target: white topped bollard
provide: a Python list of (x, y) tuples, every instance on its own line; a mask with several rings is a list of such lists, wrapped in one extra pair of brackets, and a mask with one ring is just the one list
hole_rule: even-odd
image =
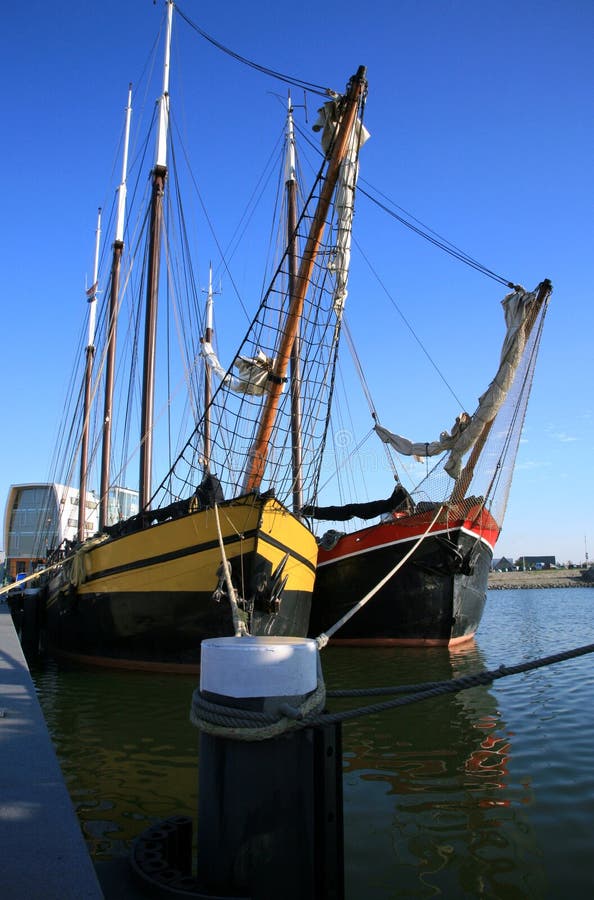
[(318, 683), (319, 655), (315, 639), (276, 637), (257, 637), (227, 637), (203, 640), (201, 648), (200, 690), (202, 694), (208, 694), (231, 699), (259, 699), (268, 711), (273, 711), (276, 702), (300, 699), (316, 690)]
[(340, 900), (344, 896), (342, 804), (341, 726), (332, 725), (296, 727), (304, 716), (323, 712), (325, 693), (316, 641), (302, 638), (241, 636), (209, 639), (202, 642), (200, 688), (194, 694), (191, 719), (200, 730), (197, 853), (197, 879), (205, 895), (245, 896), (257, 900), (319, 898)]

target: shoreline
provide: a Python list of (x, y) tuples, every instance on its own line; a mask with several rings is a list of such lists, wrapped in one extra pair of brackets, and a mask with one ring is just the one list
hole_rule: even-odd
[(579, 588), (594, 587), (594, 580), (587, 581), (582, 576), (582, 569), (560, 570), (550, 570), (502, 572), (493, 572), (489, 573), (488, 590), (517, 589)]

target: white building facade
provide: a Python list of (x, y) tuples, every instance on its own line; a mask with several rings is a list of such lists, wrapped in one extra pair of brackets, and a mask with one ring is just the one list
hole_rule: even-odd
[[(31, 574), (39, 565), (43, 565), (49, 554), (68, 541), (76, 541), (78, 533), (79, 490), (75, 488), (55, 483), (31, 483), (11, 486), (5, 508), (4, 533), (5, 566), (7, 576), (14, 578), (20, 573)], [(138, 493), (128, 489), (115, 487), (110, 493), (108, 508), (108, 525), (138, 512)], [(98, 531), (99, 511), (99, 499), (93, 492), (88, 492), (86, 497), (85, 526), (85, 539)]]

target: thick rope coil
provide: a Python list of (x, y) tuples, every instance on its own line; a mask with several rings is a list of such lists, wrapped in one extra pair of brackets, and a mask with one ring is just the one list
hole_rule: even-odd
[(259, 741), (278, 737), (292, 730), (302, 727), (305, 720), (311, 718), (317, 718), (324, 708), (326, 697), (326, 691), (323, 679), (318, 675), (317, 687), (295, 708), (286, 703), (280, 705), (279, 709), (284, 715), (278, 715), (219, 704), (205, 699), (197, 688), (193, 694), (190, 715), (190, 722), (206, 734), (233, 740), (246, 741)]

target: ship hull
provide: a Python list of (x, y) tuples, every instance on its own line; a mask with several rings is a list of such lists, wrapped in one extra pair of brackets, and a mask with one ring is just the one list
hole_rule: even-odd
[[(219, 505), (218, 518), (213, 508), (190, 513), (143, 530), (87, 546), (48, 583), (46, 622), (48, 642), (53, 650), (80, 657), (151, 662), (197, 663), (201, 640), (234, 633), (231, 609), (219, 571), (221, 560), (218, 526), (238, 593), (250, 606), (249, 629), (252, 634), (303, 636), (307, 634), (314, 580), (317, 548), (314, 536), (276, 500), (251, 495)], [(272, 574), (288, 553), (284, 574), (288, 579), (277, 606), (267, 593)]]
[(481, 509), (456, 521), (438, 521), (431, 527), (431, 513), (412, 515), (379, 524), (339, 538), (332, 548), (320, 547), (310, 629), (312, 637), (327, 631), (379, 584), (394, 568), (399, 567), (369, 600), (331, 636), (332, 643), (351, 645), (395, 645), (410, 646), (451, 645), (472, 639), (479, 625), (485, 604), (489, 573), (498, 527), (490, 515)]

